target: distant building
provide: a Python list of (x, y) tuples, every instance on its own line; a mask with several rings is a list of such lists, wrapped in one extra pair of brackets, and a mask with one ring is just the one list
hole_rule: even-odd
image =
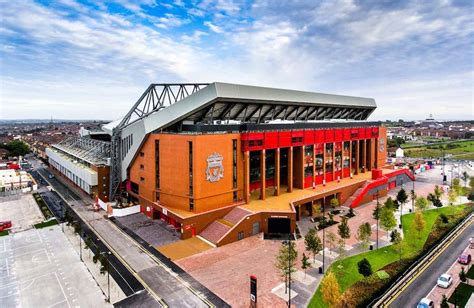
[(403, 149), (399, 147), (396, 151), (395, 155), (397, 159), (398, 158), (403, 158), (404, 156), (404, 151)]

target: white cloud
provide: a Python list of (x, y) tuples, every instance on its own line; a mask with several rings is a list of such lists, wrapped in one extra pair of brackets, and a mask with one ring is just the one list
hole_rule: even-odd
[(225, 31), (222, 28), (214, 24), (209, 21), (208, 21), (204, 22), (204, 24), (205, 26), (209, 27), (210, 30), (216, 33), (222, 33)]
[(170, 13), (166, 13), (164, 17), (157, 18), (158, 22), (159, 23), (155, 23), (156, 26), (162, 28), (166, 29), (170, 28), (177, 27), (190, 23), (191, 21), (190, 19), (186, 19), (177, 17), (177, 16)]

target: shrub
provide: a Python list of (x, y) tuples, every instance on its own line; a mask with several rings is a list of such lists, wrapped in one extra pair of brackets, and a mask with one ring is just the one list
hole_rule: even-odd
[(358, 272), (365, 277), (372, 275), (372, 268), (370, 262), (365, 258), (358, 262)]

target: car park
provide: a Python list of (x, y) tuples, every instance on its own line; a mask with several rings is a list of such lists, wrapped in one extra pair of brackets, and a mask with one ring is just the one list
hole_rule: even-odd
[(452, 277), (448, 274), (443, 274), (438, 278), (437, 282), (437, 286), (444, 288), (449, 288), (452, 283)]
[(467, 265), (471, 262), (471, 256), (470, 254), (466, 254), (465, 253), (461, 254), (458, 258), (458, 261), (460, 264)]
[(418, 304), (417, 303), (417, 308), (429, 308), (434, 307), (434, 302), (428, 298), (422, 298)]

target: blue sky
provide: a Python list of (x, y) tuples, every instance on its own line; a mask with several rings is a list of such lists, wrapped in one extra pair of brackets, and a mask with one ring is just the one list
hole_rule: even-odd
[(24, 118), (115, 119), (125, 114), (151, 82), (206, 82), (219, 81), (296, 89), (376, 98), (379, 107), (371, 119), (422, 119), (431, 113), (438, 119), (473, 119), (473, 91), (474, 8), (471, 1), (397, 1), (381, 0), (355, 1), (351, 0), (295, 1), (260, 0), (253, 1), (225, 0), (181, 1), (133, 0), (94, 1), (62, 0), (58, 1), (0, 0), (0, 69), (1, 73), (0, 119)]

